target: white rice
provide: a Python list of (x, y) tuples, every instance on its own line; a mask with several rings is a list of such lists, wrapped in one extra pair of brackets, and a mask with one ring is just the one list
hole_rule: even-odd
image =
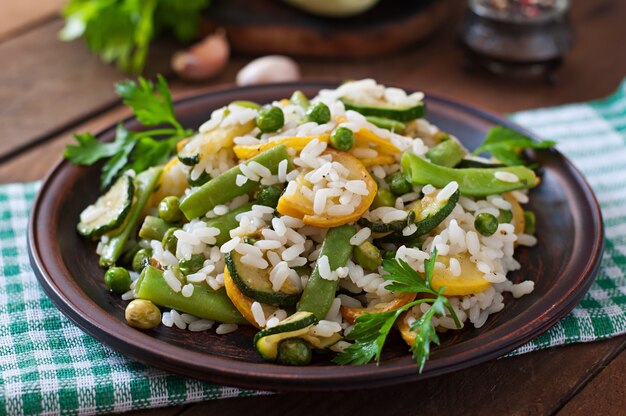
[(364, 242), (370, 237), (371, 233), (371, 229), (367, 227), (363, 227), (365, 228), (360, 229), (355, 235), (351, 237), (350, 242), (351, 245), (358, 246), (360, 245)]
[(266, 323), (266, 320), (264, 312), (262, 307), (260, 303), (256, 301), (252, 303), (251, 308), (255, 322), (261, 327), (265, 327)]
[(500, 181), (504, 182), (513, 183), (519, 182), (519, 180), (518, 176), (510, 172), (507, 172), (499, 171), (494, 173), (494, 177)]
[(216, 328), (216, 332), (218, 335), (222, 335), (230, 333), (235, 331), (239, 328), (237, 324), (221, 324)]

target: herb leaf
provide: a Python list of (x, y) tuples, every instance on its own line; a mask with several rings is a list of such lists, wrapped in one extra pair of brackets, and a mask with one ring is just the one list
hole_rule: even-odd
[(446, 308), (450, 313), (459, 329), (462, 326), (447, 299), (442, 293), (445, 288), (435, 291), (431, 285), (432, 275), (437, 254), (436, 248), (431, 255), (430, 259), (425, 261), (425, 278), (423, 278), (403, 260), (388, 260), (383, 263), (383, 268), (388, 274), (382, 277), (394, 283), (386, 287), (391, 291), (402, 292), (426, 293), (435, 296), (416, 300), (405, 305), (395, 310), (379, 313), (365, 313), (356, 319), (356, 325), (346, 338), (356, 342), (335, 357), (334, 362), (340, 364), (366, 364), (374, 359), (379, 363), (384, 344), (391, 329), (398, 318), (402, 313), (421, 303), (432, 303), (430, 309), (411, 326), (411, 330), (416, 332), (416, 339), (410, 348), (421, 372), (430, 354), (431, 341), (439, 345), (439, 339), (432, 321), (435, 314), (444, 316)]
[(557, 143), (553, 141), (542, 141), (538, 142), (522, 134), (503, 126), (495, 126), (490, 129), (483, 143), (471, 153), (477, 155), (484, 152), (488, 152), (502, 163), (509, 166), (521, 165), (525, 164), (524, 159), (520, 156), (523, 149), (543, 149), (552, 147)]
[(419, 367), (419, 372), (421, 373), (426, 362), (430, 355), (430, 345), (432, 341), (439, 346), (440, 342), (436, 330), (432, 323), (432, 318), (435, 313), (441, 315), (445, 314), (444, 297), (439, 295), (433, 303), (428, 311), (411, 325), (411, 330), (416, 332), (416, 336), (415, 340), (411, 346), (413, 356)]
[(151, 41), (158, 32), (170, 29), (181, 41), (188, 41), (197, 35), (200, 13), (210, 5), (210, 0), (189, 0), (183, 1), (171, 0), (70, 0), (62, 12), (66, 21), (64, 28), (60, 31), (59, 36), (62, 40), (69, 41), (83, 36), (91, 51), (98, 54), (105, 63), (115, 62), (121, 70), (139, 74), (145, 65)]
[(157, 75), (157, 84), (156, 88), (152, 82), (141, 77), (139, 77), (137, 82), (130, 80), (120, 82), (116, 84), (116, 91), (126, 105), (130, 106), (133, 112), (141, 123), (147, 126), (153, 126), (166, 123), (173, 125), (176, 128), (182, 130), (182, 128), (175, 117), (171, 96), (166, 81), (161, 75)]
[(158, 75), (156, 86), (151, 82), (140, 77), (137, 82), (131, 81), (124, 81), (116, 85), (116, 91), (122, 98), (125, 104), (129, 105), (140, 122), (146, 126), (169, 124), (171, 128), (160, 128), (136, 132), (131, 132), (121, 125), (117, 127), (115, 139), (112, 143), (105, 143), (98, 141), (91, 133), (75, 134), (77, 144), (66, 145), (64, 156), (73, 163), (83, 165), (91, 165), (99, 161), (108, 159), (103, 166), (100, 185), (102, 189), (108, 187), (119, 174), (128, 169), (132, 169), (138, 173), (152, 166), (159, 165), (165, 163), (174, 151), (178, 141), (192, 134), (192, 131), (184, 129), (175, 117), (171, 95), (167, 83), (163, 77)]

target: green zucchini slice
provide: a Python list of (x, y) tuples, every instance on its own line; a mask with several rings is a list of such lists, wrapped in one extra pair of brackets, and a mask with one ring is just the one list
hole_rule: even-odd
[(435, 228), (449, 216), (458, 202), (460, 195), (460, 191), (458, 190), (452, 194), (448, 200), (441, 201), (437, 201), (436, 196), (440, 191), (434, 192), (426, 196), (422, 199), (408, 206), (415, 214), (415, 224), (417, 228), (415, 232), (408, 236), (398, 235), (396, 240), (403, 241), (410, 241), (414, 240), (418, 237), (427, 234)]
[(347, 110), (353, 110), (358, 112), (365, 116), (372, 116), (405, 122), (420, 118), (425, 115), (426, 108), (423, 102), (418, 103), (412, 106), (398, 106), (383, 102), (372, 104), (360, 104), (345, 98), (340, 98)]
[[(441, 201), (437, 201), (436, 197), (439, 191), (431, 193), (420, 200), (416, 201), (408, 206), (409, 213), (406, 219), (389, 223), (375, 223), (363, 218), (359, 220), (359, 224), (371, 229), (373, 233), (378, 233), (384, 242), (391, 242), (398, 243), (412, 241), (418, 237), (426, 234), (430, 232), (448, 217), (458, 202), (460, 195), (460, 191), (458, 190), (447, 200)], [(402, 235), (402, 230), (412, 224), (416, 224), (416, 231), (408, 236)]]
[(276, 360), (278, 353), (278, 347), (281, 341), (289, 338), (302, 337), (308, 334), (312, 326), (316, 324), (318, 320), (314, 314), (310, 312), (301, 311), (293, 314), (282, 321), (276, 326), (259, 331), (255, 336), (253, 340), (254, 347), (265, 360), (272, 361)]
[(269, 269), (263, 270), (250, 266), (241, 262), (241, 255), (233, 250), (225, 255), (225, 263), (234, 282), (241, 292), (261, 303), (279, 306), (295, 306), (301, 296), (301, 292), (297, 289), (287, 284), (283, 285), (282, 291), (276, 292), (273, 289), (269, 277)]
[(311, 346), (317, 350), (324, 350), (330, 347), (335, 344), (344, 338), (338, 333), (334, 333), (327, 337), (323, 337), (314, 335), (309, 332), (306, 334), (299, 337), (308, 342)]
[(134, 189), (133, 179), (128, 175), (122, 175), (108, 191), (104, 195), (100, 196), (94, 204), (88, 206), (81, 214), (77, 229), (80, 234), (88, 238), (98, 238), (107, 232), (115, 229), (121, 226), (129, 212), (133, 201)]

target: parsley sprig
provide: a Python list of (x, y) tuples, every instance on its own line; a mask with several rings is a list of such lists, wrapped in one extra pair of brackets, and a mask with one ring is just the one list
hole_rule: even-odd
[(441, 344), (432, 320), (436, 315), (443, 316), (447, 310), (460, 330), (462, 325), (446, 297), (442, 294), (444, 289), (435, 290), (431, 284), (437, 253), (435, 248), (428, 260), (424, 261), (425, 271), (424, 278), (401, 259), (384, 261), (383, 268), (388, 274), (381, 276), (386, 280), (393, 282), (385, 288), (393, 292), (423, 293), (428, 296), (409, 303), (396, 310), (379, 313), (366, 313), (358, 317), (355, 326), (346, 338), (356, 342), (335, 357), (334, 362), (342, 365), (347, 364), (359, 365), (368, 363), (374, 359), (379, 364), (383, 347), (390, 331), (396, 321), (401, 314), (415, 306), (424, 303), (431, 303), (431, 308), (412, 324), (410, 328), (416, 335), (415, 340), (410, 348), (421, 372), (430, 355), (430, 343)]
[(477, 155), (484, 152), (488, 152), (495, 158), (502, 163), (509, 166), (521, 165), (526, 164), (520, 153), (525, 149), (540, 149), (551, 148), (557, 143), (553, 141), (536, 141), (522, 134), (503, 126), (496, 126), (490, 129), (483, 143), (471, 153)]
[(66, 145), (64, 156), (73, 163), (81, 165), (91, 165), (101, 160), (106, 160), (103, 167), (100, 184), (102, 189), (108, 187), (116, 177), (125, 170), (132, 169), (138, 173), (152, 166), (165, 163), (174, 151), (178, 141), (191, 135), (193, 131), (184, 129), (175, 116), (171, 95), (166, 80), (159, 74), (156, 84), (141, 77), (136, 81), (126, 81), (116, 84), (116, 91), (126, 105), (130, 106), (137, 119), (146, 127), (159, 127), (143, 131), (135, 132), (127, 130), (122, 124), (117, 126), (115, 140), (109, 143), (98, 141), (92, 133), (80, 133), (75, 135), (77, 144)]
[(191, 41), (197, 34), (201, 14), (210, 5), (211, 0), (86, 0), (70, 0), (64, 8), (62, 13), (66, 21), (59, 35), (62, 40), (68, 41), (83, 37), (91, 51), (98, 54), (103, 61), (116, 63), (122, 70), (138, 74), (143, 70), (148, 54), (151, 41), (159, 32), (170, 31), (181, 41)]

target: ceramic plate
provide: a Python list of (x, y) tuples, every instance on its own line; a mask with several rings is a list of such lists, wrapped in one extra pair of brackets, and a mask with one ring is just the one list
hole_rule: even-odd
[[(446, 373), (499, 357), (546, 331), (571, 310), (586, 292), (598, 271), (603, 247), (603, 234), (600, 210), (589, 186), (576, 168), (559, 152), (552, 150), (533, 155), (541, 166), (542, 184), (532, 191), (529, 207), (537, 213), (538, 246), (531, 248), (518, 248), (516, 256), (523, 268), (508, 275), (516, 282), (531, 278), (535, 283), (535, 292), (520, 299), (505, 295), (505, 309), (489, 318), (481, 329), (465, 329), (443, 338), (443, 344), (434, 350), (422, 374), (418, 374), (415, 363), (398, 335), (394, 333), (385, 348), (381, 365), (337, 366), (330, 362), (331, 355), (317, 355), (312, 365), (305, 367), (293, 367), (264, 363), (252, 347), (253, 328), (247, 327), (226, 335), (216, 335), (214, 331), (193, 333), (163, 326), (144, 332), (129, 327), (124, 320), (125, 301), (109, 292), (103, 282), (103, 271), (98, 267), (94, 244), (84, 240), (74, 231), (80, 212), (98, 197), (99, 167), (78, 167), (61, 160), (46, 178), (34, 203), (29, 230), (29, 246), (32, 265), (45, 291), (63, 313), (87, 333), (124, 354), (145, 363), (176, 373), (223, 384), (261, 389), (290, 390), (352, 389), (396, 384)], [(187, 127), (196, 128), (209, 117), (211, 111), (235, 100), (251, 100), (263, 103), (290, 96), (293, 90), (300, 89), (311, 97), (321, 88), (332, 88), (331, 84), (311, 83), (295, 83), (216, 90), (178, 101), (175, 105), (178, 118)], [(488, 129), (498, 123), (532, 136), (514, 123), (479, 109), (437, 96), (427, 95), (428, 119), (442, 129), (460, 138), (468, 148), (475, 148), (483, 139)], [(112, 140), (115, 129), (114, 125), (98, 134), (102, 140)], [(135, 119), (122, 121), (130, 128), (138, 128)]]

